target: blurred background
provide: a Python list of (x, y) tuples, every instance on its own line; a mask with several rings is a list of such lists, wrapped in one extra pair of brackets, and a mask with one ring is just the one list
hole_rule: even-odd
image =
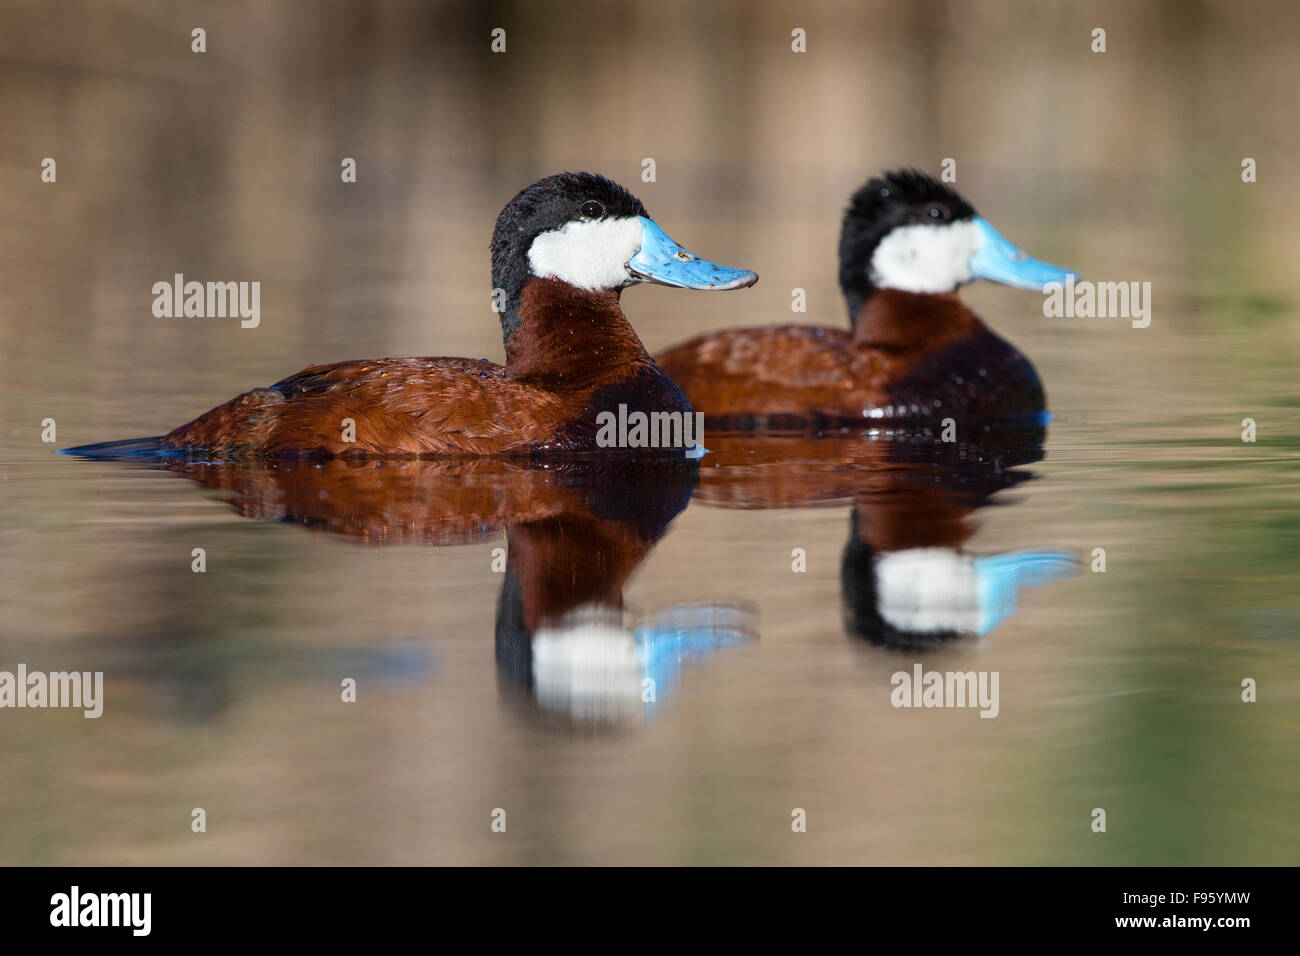
[[(108, 698), (101, 720), (61, 711), (0, 711), (0, 863), (883, 863), (1294, 864), (1299, 862), (1300, 564), (1297, 286), (1300, 8), (1289, 2), (685, 2), (0, 2), (0, 669), (105, 669)], [(317, 362), (388, 355), (502, 356), (486, 250), (497, 212), (525, 184), (562, 168), (599, 171), (633, 188), (666, 231), (699, 255), (762, 275), (745, 293), (700, 296), (651, 286), (628, 291), (623, 308), (652, 353), (696, 332), (740, 324), (845, 322), (834, 262), (840, 214), (850, 192), (877, 171), (910, 164), (935, 173), (953, 157), (959, 190), (1014, 243), (1096, 280), (1153, 282), (1150, 329), (1119, 319), (1044, 319), (1037, 294), (970, 286), (964, 299), (1038, 366), (1055, 417), (1035, 477), (981, 508), (969, 550), (1106, 547), (1109, 567), (1036, 590), (993, 634), (912, 656), (852, 639), (841, 622), (840, 559), (849, 522), (844, 506), (735, 511), (693, 501), (628, 582), (628, 605), (651, 609), (706, 597), (757, 603), (761, 640), (702, 661), (645, 725), (614, 734), (557, 732), (503, 701), (492, 644), (501, 579), (489, 569), (500, 535), (459, 547), (375, 546), (242, 516), (175, 474), (55, 457), (54, 447), (162, 433), (229, 397)], [(929, 668), (1000, 671), (1002, 715), (891, 709), (889, 674), (918, 660)], [(180, 271), (187, 279), (261, 281), (261, 323), (153, 317), (151, 285)], [(362, 674), (358, 704), (338, 704), (338, 668)], [(208, 833), (190, 833), (190, 808), (208, 809)], [(1091, 808), (1107, 808), (1109, 833), (1089, 832)], [(1240, 703), (1240, 680), (1259, 680), (1259, 703)], [(208, 549), (208, 573), (190, 573), (191, 548)], [(790, 833), (791, 808), (808, 809), (808, 833)], [(494, 807), (509, 810), (509, 833), (489, 832)], [(807, 290), (808, 314), (790, 314), (793, 288)], [(808, 573), (790, 573), (791, 549), (807, 550)], [(42, 419), (57, 420), (57, 446), (40, 442)], [(1259, 442), (1241, 443), (1242, 418), (1258, 421)], [(357, 183), (339, 181), (344, 157), (357, 159)], [(1257, 160), (1258, 183), (1241, 182), (1242, 158)], [(791, 52), (793, 28), (807, 30), (807, 53)], [(57, 160), (57, 183), (41, 182), (43, 158)], [(193, 28), (206, 29), (206, 53), (190, 52)], [(490, 52), (495, 27), (506, 29), (506, 53)], [(1090, 52), (1095, 27), (1106, 29), (1106, 53)]]

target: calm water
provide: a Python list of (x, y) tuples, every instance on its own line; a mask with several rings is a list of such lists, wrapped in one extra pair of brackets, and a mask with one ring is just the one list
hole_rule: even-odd
[[(194, 468), (191, 474), (61, 458), (33, 441), (41, 403), (17, 395), (3, 466), (5, 662), (106, 671), (106, 714), (95, 722), (67, 712), (6, 711), (0, 855), (6, 862), (888, 862), (1295, 863), (1300, 671), (1294, 405), (1261, 396), (1294, 394), (1290, 369), (1262, 358), (1229, 415), (1219, 400), (1163, 408), (1159, 420), (1125, 410), (1075, 412), (1060, 398), (1043, 459), (994, 479), (978, 464), (931, 473), (893, 464), (884, 443), (720, 440), (701, 464), (616, 475), (442, 465), (303, 468)], [(989, 634), (902, 650), (860, 621), (876, 610), (862, 573), (844, 573), (853, 513), (881, 547), (948, 546), (981, 556), (1037, 547), (1108, 554), (1105, 574), (1083, 570), (1029, 590)], [(604, 610), (588, 627), (625, 656), (638, 629), (687, 629), (686, 646), (659, 652), (657, 704), (641, 707), (623, 660), (602, 670), (593, 699), (574, 675), (531, 675), (526, 642), (539, 620), (585, 606)], [(1001, 708), (993, 721), (969, 711), (892, 709), (890, 675), (919, 661), (929, 669), (999, 671)], [(1060, 348), (1058, 378), (1103, 376), (1105, 361)], [(1179, 361), (1216, 367), (1223, 348), (1209, 340)], [(1262, 423), (1256, 445), (1238, 440), (1240, 408)], [(1101, 805), (1111, 818), (1105, 838), (1089, 832), (1089, 812)], [(796, 838), (788, 830), (792, 807), (808, 810), (810, 831)], [(1260, 702), (1241, 704), (1238, 684), (1247, 675), (1260, 683)], [(192, 807), (208, 810), (209, 833), (188, 832)], [(358, 680), (358, 703), (340, 703), (340, 679)], [(507, 809), (508, 835), (490, 833), (490, 812)], [(207, 573), (190, 571), (192, 548), (207, 549)], [(494, 572), (494, 548), (509, 547), (506, 573)], [(807, 553), (807, 572), (791, 571), (794, 548)]]
[[(1246, 36), (1208, 55), (1210, 28), (1184, 24), (1179, 47), (1204, 53), (1191, 67), (1167, 50), (1152, 63), (1115, 61), (1146, 93), (1109, 115), (1118, 78), (1054, 79), (1050, 40), (1026, 41), (1009, 82), (1056, 90), (1051, 115), (1092, 116), (1112, 136), (1147, 128), (1164, 167), (1099, 148), (1095, 130), (1053, 128), (1012, 148), (1002, 132), (950, 124), (952, 147), (990, 160), (957, 183), (1014, 242), (1093, 277), (1152, 281), (1154, 321), (1043, 319), (1038, 295), (980, 285), (964, 298), (1039, 367), (1054, 416), (1044, 438), (946, 453), (849, 436), (821, 440), (712, 438), (699, 466), (525, 469), (498, 465), (175, 469), (58, 457), (56, 447), (160, 433), (240, 391), (321, 361), (391, 354), (502, 355), (488, 300), (486, 240), (497, 209), (520, 185), (552, 169), (591, 165), (635, 185), (641, 155), (658, 149), (668, 174), (637, 189), (666, 230), (701, 255), (763, 274), (753, 291), (715, 296), (633, 288), (624, 308), (652, 351), (706, 328), (788, 320), (791, 287), (809, 290), (808, 322), (842, 323), (833, 260), (839, 205), (869, 171), (905, 161), (932, 166), (965, 86), (990, 83), (969, 40), (937, 39), (934, 60), (945, 64), (923, 122), (890, 110), (891, 61), (862, 65), (866, 114), (890, 117), (879, 136), (812, 117), (822, 137), (788, 135), (799, 90), (840, 88), (846, 56), (793, 78), (757, 54), (683, 58), (682, 85), (752, 71), (752, 121), (729, 127), (687, 115), (678, 135), (651, 119), (645, 144), (617, 119), (589, 151), (560, 135), (588, 122), (570, 100), (578, 89), (621, 89), (555, 69), (547, 87), (558, 133), (527, 130), (517, 158), (487, 162), (521, 74), (480, 75), (419, 48), (401, 23), (362, 35), (392, 55), (343, 58), (344, 86), (313, 90), (337, 59), (302, 47), (295, 24), (264, 24), (258, 41), (289, 52), (271, 61), (249, 42), (195, 67), (186, 53), (144, 56), (157, 32), (115, 21), (41, 29), (32, 7), (4, 10), (9, 112), (0, 253), (0, 669), (105, 671), (105, 713), (0, 710), (0, 863), (875, 863), (1300, 864), (1300, 493), (1295, 186), (1261, 182), (1242, 198), (1236, 143), (1214, 156), (1204, 129), (1217, 123), (1286, 153), (1297, 135), (1268, 121), (1295, 49), (1281, 41), (1248, 59)], [(945, 622), (985, 633), (916, 640), (877, 576), (881, 556), (916, 547), (947, 549), (944, 568), (1031, 549), (1076, 557), (984, 615), (947, 607)], [(152, 318), (150, 285), (174, 274), (263, 281), (262, 326)], [(1000, 674), (1000, 714), (891, 707), (892, 673), (923, 668)], [(1165, 109), (1195, 70), (1255, 96), (1214, 100), (1193, 120)], [(337, 193), (337, 159), (370, 144), (369, 192)], [(590, 67), (630, 84), (656, 74), (652, 57)], [(41, 186), (31, 156), (59, 155), (59, 184)], [(889, 22), (879, 29), (882, 56), (916, 29)], [(67, 45), (99, 31), (122, 40), (101, 50)], [(1108, 811), (1108, 833), (1090, 832), (1094, 807)], [(207, 810), (207, 833), (190, 832), (192, 808)], [(768, 17), (735, 41), (751, 52)], [(42, 419), (57, 420), (57, 443), (41, 443)], [(791, 833), (792, 809), (807, 810), (807, 833)], [(1240, 701), (1245, 677), (1258, 681), (1258, 703)], [(575, 669), (573, 642), (601, 664)], [(340, 702), (345, 677), (357, 680), (357, 702)], [(206, 549), (206, 573), (191, 572), (192, 549)], [(638, 696), (644, 676), (657, 682), (652, 706)], [(491, 832), (493, 809), (507, 811), (507, 833)], [(1258, 441), (1240, 440), (1245, 417), (1257, 421)]]

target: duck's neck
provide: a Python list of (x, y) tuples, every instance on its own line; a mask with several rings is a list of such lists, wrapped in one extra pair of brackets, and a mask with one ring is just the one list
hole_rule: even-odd
[(966, 307), (955, 293), (935, 294), (920, 294), (888, 289), (877, 289), (859, 307), (853, 318), (853, 340), (860, 346), (895, 352), (920, 351), (983, 328), (979, 318)]
[(594, 292), (582, 290), (554, 278), (533, 278), (524, 287), (505, 342), (507, 378), (556, 391), (577, 391), (608, 383), (651, 361), (638, 337), (620, 309), (618, 289)]

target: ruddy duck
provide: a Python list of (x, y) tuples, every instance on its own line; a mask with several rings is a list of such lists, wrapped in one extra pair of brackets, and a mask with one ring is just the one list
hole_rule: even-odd
[(663, 352), (655, 361), (681, 387), (697, 412), (702, 412), (712, 431), (856, 426), (885, 427), (896, 424), (1043, 415), (1045, 402), (1039, 378), (1027, 358), (990, 330), (955, 294), (961, 284), (981, 278), (1031, 290), (1068, 277), (1068, 271), (1031, 258), (1007, 241), (954, 190), (921, 172), (904, 170), (873, 178), (854, 194), (844, 216), (839, 251), (839, 279), (849, 312), (850, 330), (797, 325), (732, 329), (704, 335)]
[(758, 281), (754, 272), (725, 268), (698, 258), (669, 238), (627, 189), (597, 174), (563, 173), (540, 180), (516, 195), (498, 216), (491, 245), (493, 287), (499, 300), (506, 358), (504, 366), (479, 358), (397, 358), (342, 362), (310, 367), (273, 385), (246, 392), (159, 438), (84, 446), (66, 451), (82, 455), (165, 454), (216, 460), (259, 458), (354, 458), (548, 455), (598, 451), (596, 416), (624, 405), (649, 412), (691, 412), (684, 394), (653, 362), (620, 308), (620, 291), (641, 281), (699, 290), (737, 289)]

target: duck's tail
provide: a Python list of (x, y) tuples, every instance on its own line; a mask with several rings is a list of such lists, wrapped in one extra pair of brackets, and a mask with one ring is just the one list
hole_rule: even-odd
[(176, 451), (166, 448), (163, 443), (164, 435), (151, 437), (96, 443), (59, 450), (59, 454), (70, 455), (91, 459), (106, 460), (172, 457)]

